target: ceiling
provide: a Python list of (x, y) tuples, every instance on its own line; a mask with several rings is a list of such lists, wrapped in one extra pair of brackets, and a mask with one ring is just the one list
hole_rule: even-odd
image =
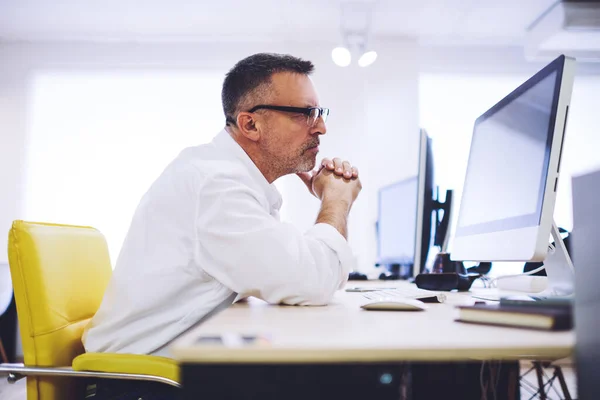
[[(528, 26), (557, 0), (359, 0), (355, 1), (337, 0), (168, 0), (0, 0), (0, 41), (47, 41), (132, 42), (241, 41), (339, 41), (342, 27), (358, 27), (367, 20), (361, 20), (365, 10), (371, 9), (370, 31), (373, 36), (418, 38), (421, 43), (443, 45), (521, 45)], [(342, 22), (342, 9), (346, 18)]]

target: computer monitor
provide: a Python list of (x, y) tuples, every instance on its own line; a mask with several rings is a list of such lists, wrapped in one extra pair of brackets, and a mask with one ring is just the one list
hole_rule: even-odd
[(448, 191), (444, 202), (438, 201), (438, 196), (434, 196), (434, 167), (432, 141), (425, 130), (421, 129), (419, 133), (419, 154), (418, 175), (392, 184), (384, 187), (379, 190), (377, 241), (378, 251), (378, 264), (386, 267), (391, 274), (396, 274), (400, 278), (408, 278), (424, 271), (431, 244), (443, 247), (448, 240), (448, 222), (450, 218), (451, 199), (452, 193)]
[(417, 209), (418, 177), (413, 177), (384, 187), (379, 190), (378, 243), (378, 264), (383, 265), (389, 265), (391, 270), (393, 265), (397, 265), (399, 275), (406, 275), (406, 268), (411, 267), (415, 261), (415, 252), (417, 221)]
[[(573, 272), (571, 263), (553, 218), (563, 140), (574, 77), (574, 60), (564, 56), (560, 56), (479, 117), (475, 122), (458, 220), (453, 242), (452, 259), (464, 261), (544, 261), (550, 291), (568, 294), (572, 292)], [(549, 236), (554, 238), (556, 245), (549, 253)]]

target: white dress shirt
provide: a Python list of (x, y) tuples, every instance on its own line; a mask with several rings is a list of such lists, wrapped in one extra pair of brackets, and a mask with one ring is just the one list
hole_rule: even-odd
[(271, 303), (283, 303), (293, 305), (323, 305), (329, 302), (335, 291), (343, 287), (354, 262), (352, 252), (343, 236), (331, 225), (319, 223), (303, 233), (292, 225), (279, 220), (281, 197), (275, 186), (269, 183), (245, 152), (226, 131), (222, 131), (208, 144), (186, 149), (170, 164), (142, 198), (135, 213), (100, 308), (86, 328), (82, 339), (87, 352), (105, 352), (166, 355), (167, 344), (203, 319), (229, 306), (236, 297), (255, 296)]

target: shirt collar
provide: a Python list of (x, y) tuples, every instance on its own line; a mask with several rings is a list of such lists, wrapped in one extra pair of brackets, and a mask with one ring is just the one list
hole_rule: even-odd
[(258, 183), (265, 193), (268, 201), (271, 207), (279, 210), (282, 204), (282, 199), (281, 195), (274, 184), (269, 184), (265, 177), (245, 151), (242, 148), (231, 136), (224, 128), (213, 140), (214, 144), (225, 149), (230, 152), (244, 164), (247, 168), (254, 181)]

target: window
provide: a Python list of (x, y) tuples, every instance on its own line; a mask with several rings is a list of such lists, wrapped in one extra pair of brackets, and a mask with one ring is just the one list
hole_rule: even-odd
[(32, 79), (26, 170), (25, 216), (30, 220), (89, 225), (96, 227), (106, 236), (113, 264), (116, 258), (136, 207), (145, 192), (167, 165), (183, 148), (208, 142), (225, 126), (220, 97), (223, 73), (213, 72), (116, 70), (108, 72), (83, 71), (73, 72), (41, 72)]

